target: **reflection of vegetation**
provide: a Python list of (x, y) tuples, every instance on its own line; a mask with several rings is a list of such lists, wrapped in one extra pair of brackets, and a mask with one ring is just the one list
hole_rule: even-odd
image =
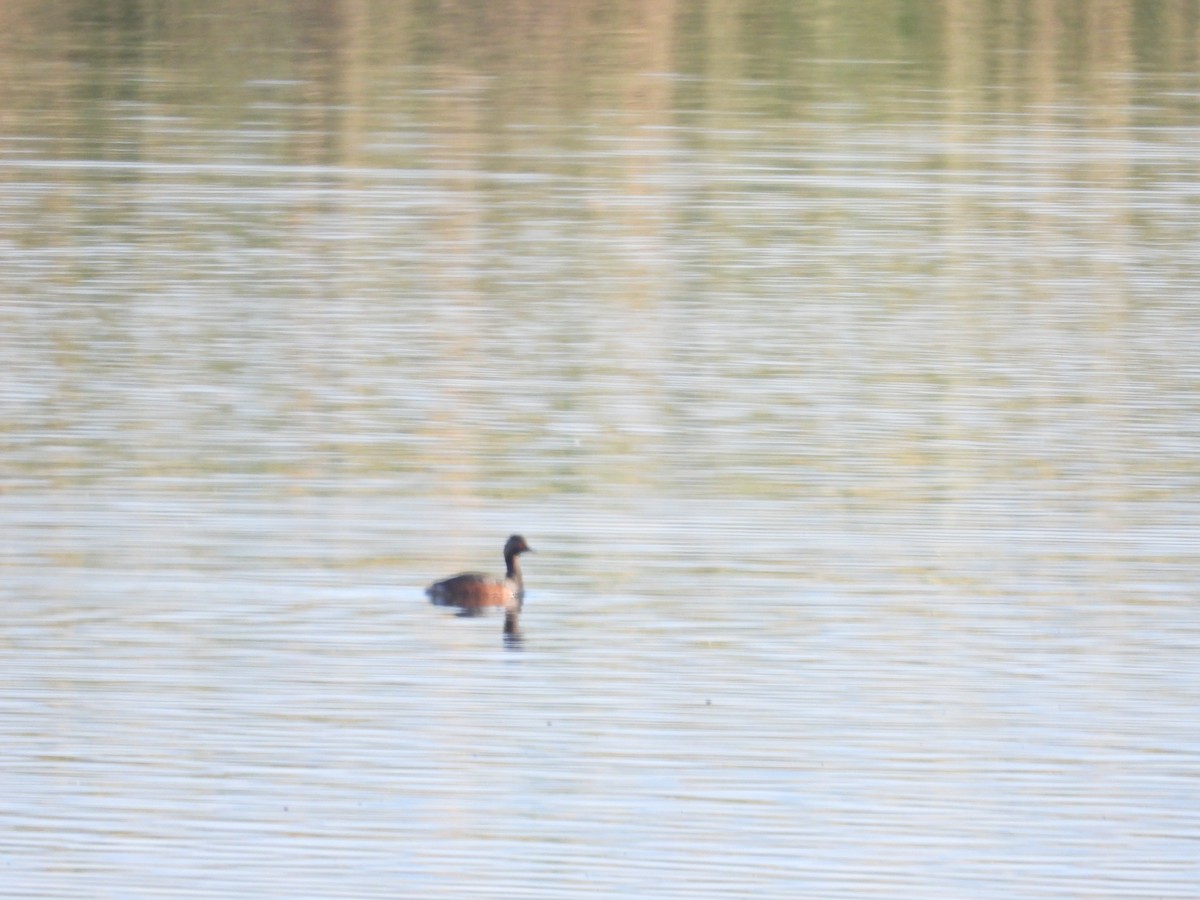
[[(647, 100), (646, 73), (683, 76), (676, 88), (694, 104), (757, 102), (765, 113), (804, 115), (806, 103), (840, 96), (882, 113), (905, 114), (889, 105), (898, 83), (913, 81), (964, 90), (987, 87), (1038, 95), (1046, 77), (1089, 80), (1102, 73), (1196, 70), (1198, 3), (1149, 4), (1123, 0), (1097, 4), (1076, 0), (954, 0), (941, 4), (896, 0), (832, 3), (827, 0), (712, 0), (706, 3), (638, 2), (574, 2), (374, 3), (328, 2), (176, 3), (7, 4), (0, 56), (9, 59), (0, 101), (11, 110), (22, 105), (18, 91), (40, 91), (35, 84), (22, 84), (20, 62), (32, 47), (40, 66), (57, 60), (88, 66), (88, 77), (78, 79), (79, 89), (113, 99), (139, 97), (187, 106), (191, 114), (212, 116), (261, 99), (253, 86), (272, 80), (297, 80), (309, 100), (359, 105), (394, 104), (413, 88), (440, 90), (473, 76), (491, 79), (485, 87), (495, 108), (537, 117), (546, 110), (610, 109)], [(750, 95), (719, 88), (721, 83), (764, 83)], [(711, 89), (698, 94), (689, 78), (705, 78)]]
[[(619, 110), (626, 126), (677, 124), (716, 114), (731, 123), (749, 115), (784, 120), (821, 119), (835, 106), (855, 117), (898, 120), (914, 119), (913, 87), (952, 91), (1007, 108), (1061, 102), (1068, 93), (1111, 87), (1111, 76), (1159, 71), (1188, 73), (1196, 70), (1200, 1), (1152, 5), (1134, 2), (954, 0), (940, 5), (901, 0), (832, 3), (827, 0), (712, 0), (706, 3), (634, 2), (616, 6), (607, 2), (340, 3), (329, 2), (177, 3), (6, 4), (0, 44), (0, 107), (8, 133), (49, 139), (54, 154), (78, 158), (138, 159), (175, 116), (203, 126), (261, 132), (252, 149), (284, 162), (369, 162), (364, 132), (422, 122), (449, 132), (488, 132), (501, 141), (505, 126), (588, 124)], [(123, 103), (135, 103), (152, 122), (141, 134), (131, 135)], [(199, 145), (192, 155), (207, 159), (215, 150)], [(54, 131), (64, 120), (71, 123), (69, 135)]]
[[(870, 481), (882, 458), (911, 472), (989, 464), (977, 447), (1003, 438), (953, 420), (1008, 357), (1022, 359), (1025, 334), (1005, 331), (1068, 282), (1088, 301), (1067, 318), (1120, 331), (1125, 313), (1122, 255), (1135, 256), (1141, 228), (1160, 228), (1163, 246), (1195, 235), (1171, 209), (1142, 223), (1127, 212), (1129, 192), (1173, 174), (1161, 159), (1146, 173), (1115, 151), (1147, 117), (1191, 119), (1190, 96), (1130, 72), (1194, 78), (1199, 3), (1067, 2), (685, 2), (313, 3), (6, 4), (0, 46), (0, 111), (10, 154), (82, 162), (35, 172), (0, 218), (7, 240), (32, 262), (1, 274), (10, 297), (53, 298), (34, 330), (62, 346), (31, 431), (54, 436), (90, 419), (77, 453), (163, 476), (229, 469), (310, 481), (333, 475), (438, 471), (501, 496), (590, 490), (597, 482), (639, 492), (664, 477), (713, 480), (742, 495), (788, 491), (799, 470), (849, 472), (854, 491), (884, 495), (904, 480)], [(1008, 425), (1042, 401), (1005, 382), (994, 393), (1017, 401), (995, 415)], [(1097, 135), (1109, 148), (1091, 160), (1078, 149)], [(934, 418), (903, 419), (912, 398)], [(946, 346), (921, 349), (926, 323)], [(917, 349), (889, 343), (893, 324)], [(870, 432), (869, 452), (846, 439)], [(880, 427), (872, 413), (904, 420)]]

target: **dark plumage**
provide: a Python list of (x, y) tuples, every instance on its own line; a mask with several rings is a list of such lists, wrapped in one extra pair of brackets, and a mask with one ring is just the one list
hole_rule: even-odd
[(520, 553), (533, 552), (521, 535), (514, 535), (508, 538), (504, 548), (506, 574), (502, 579), (479, 573), (463, 573), (430, 585), (426, 592), (434, 605), (456, 607), (471, 616), (490, 608), (503, 608), (509, 612), (520, 611), (524, 595), (524, 586), (518, 560)]

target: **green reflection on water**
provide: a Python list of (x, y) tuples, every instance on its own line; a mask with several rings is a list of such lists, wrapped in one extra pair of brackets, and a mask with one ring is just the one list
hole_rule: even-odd
[(1112, 450), (1111, 467), (1142, 466), (1147, 419), (1155, 461), (1187, 475), (1189, 463), (1160, 442), (1194, 411), (1190, 377), (1138, 335), (1177, 336), (1197, 231), (1171, 186), (1195, 183), (1194, 165), (1179, 148), (1195, 113), (1196, 4), (1041, 4), (791, 3), (490, 5), (270, 4), (18, 7), (9, 11), (3, 93), (8, 192), (0, 222), (17, 258), (4, 274), (11, 369), (26, 379), (9, 424), (11, 469), (29, 475), (268, 473), (298, 480), (436, 470), (445, 487), (510, 496), (598, 486), (779, 496), (820, 477), (831, 494), (924, 498), (931, 470), (975, 483), (1002, 471), (1060, 476), (1081, 446), (1054, 423), (1074, 423)]

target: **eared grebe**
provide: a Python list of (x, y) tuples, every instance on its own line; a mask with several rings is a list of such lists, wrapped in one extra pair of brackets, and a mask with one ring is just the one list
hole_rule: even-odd
[(430, 585), (426, 592), (434, 605), (457, 607), (468, 615), (475, 615), (491, 607), (500, 607), (511, 613), (521, 610), (524, 593), (524, 588), (518, 558), (521, 553), (533, 551), (521, 535), (512, 535), (504, 545), (504, 554), (506, 573), (502, 579), (478, 573), (464, 573)]

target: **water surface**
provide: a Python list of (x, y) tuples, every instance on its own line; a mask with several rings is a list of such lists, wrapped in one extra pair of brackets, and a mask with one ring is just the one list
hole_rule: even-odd
[[(1015, 9), (952, 3), (935, 15), (886, 1), (842, 11), (745, 5), (452, 9), (263, 3), (198, 12), (174, 2), (152, 17), (23, 7), (9, 13), (0, 98), (0, 587), (5, 684), (0, 690), (0, 865), (12, 896), (705, 896), (1192, 897), (1199, 879), (1200, 432), (1197, 4), (1106, 4), (1104, 22), (1066, 3)], [(503, 538), (520, 530), (533, 544), (521, 640), (504, 640), (501, 618), (463, 620), (425, 603), (423, 586), (462, 569), (500, 569)]]

